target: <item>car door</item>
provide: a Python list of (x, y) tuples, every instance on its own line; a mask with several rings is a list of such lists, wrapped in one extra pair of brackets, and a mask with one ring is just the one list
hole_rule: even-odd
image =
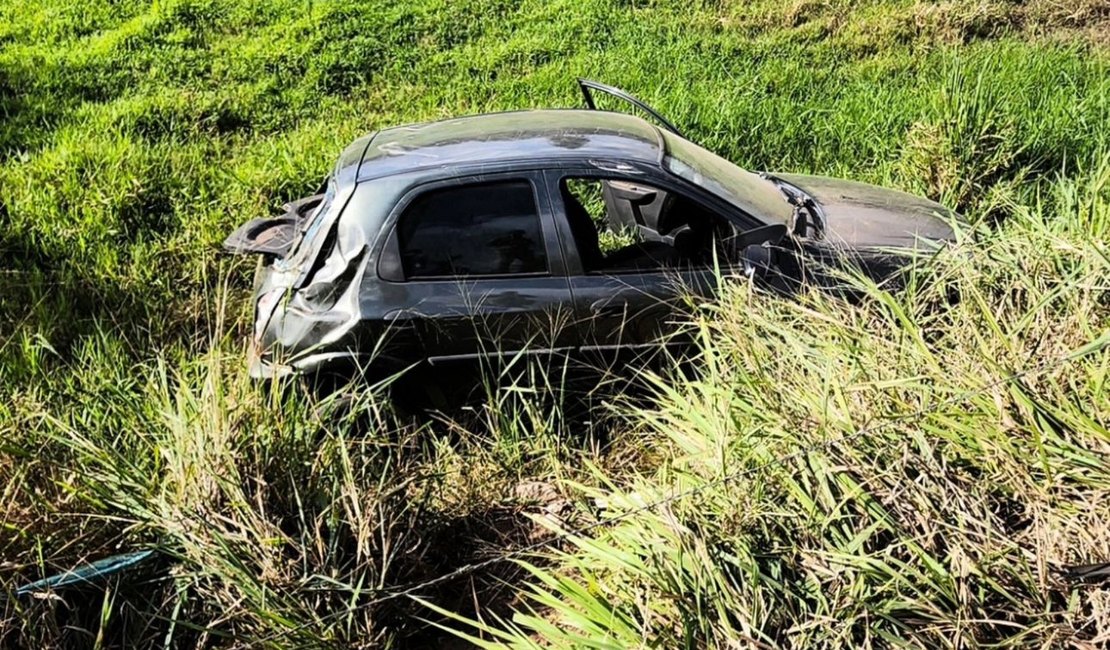
[[(622, 176), (586, 167), (577, 169), (547, 170), (545, 177), (567, 263), (568, 280), (575, 309), (575, 319), (584, 352), (602, 352), (659, 345), (660, 335), (673, 332), (686, 296), (708, 296), (715, 293), (720, 277), (733, 273), (729, 260), (715, 256), (712, 242), (717, 236), (706, 229), (711, 222), (728, 223), (710, 208), (672, 186), (641, 175)], [(668, 223), (667, 213), (698, 212), (704, 223), (692, 234), (689, 223)], [(597, 187), (579, 196), (573, 184), (584, 181)], [(697, 240), (704, 240), (703, 255), (696, 258), (685, 253), (699, 250)], [(607, 234), (619, 241), (606, 243)]]
[(386, 316), (395, 328), (412, 331), (423, 348), (423, 356), (433, 364), (562, 349), (574, 335), (566, 330), (573, 313), (565, 266), (540, 172), (476, 176), (422, 185), (409, 192), (398, 204), (379, 268), (380, 276), (395, 287), (394, 297), (403, 304)]

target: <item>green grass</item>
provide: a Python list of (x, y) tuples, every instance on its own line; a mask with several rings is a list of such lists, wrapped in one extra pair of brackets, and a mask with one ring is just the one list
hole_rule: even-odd
[[(273, 645), (335, 642), (384, 646), (438, 643), (445, 617), (409, 598), (348, 612), (380, 590), (432, 577), (539, 535), (517, 486), (537, 479), (552, 483), (584, 521), (745, 468), (853, 429), (928, 408), (927, 416), (894, 420), (870, 434), (570, 541), (554, 553), (422, 593), (433, 606), (478, 623), (486, 639), (623, 647), (1098, 644), (1110, 627), (1106, 588), (1071, 586), (1052, 573), (1058, 565), (1110, 559), (1106, 351), (932, 410), (945, 400), (1101, 339), (1107, 330), (1110, 226), (1110, 18), (1101, 3), (1009, 2), (492, 2), (423, 0), (407, 4), (308, 2), (5, 3), (0, 14), (0, 590), (119, 551), (152, 545), (179, 559), (166, 581), (116, 584), (92, 596), (0, 601), (0, 645), (233, 645), (285, 632)], [(246, 380), (243, 364), (252, 265), (219, 256), (216, 246), (233, 227), (310, 191), (350, 139), (383, 126), (490, 110), (579, 105), (576, 75), (622, 86), (654, 105), (696, 140), (747, 167), (846, 176), (922, 193), (965, 211), (976, 225), (956, 252), (937, 261), (902, 295), (864, 287), (872, 299), (852, 306), (816, 294), (794, 304), (736, 286), (693, 319), (704, 340), (696, 373), (659, 379), (648, 402), (614, 400), (584, 421), (563, 408), (560, 369), (532, 368), (542, 379), (489, 389), (488, 401), (466, 417), (423, 424), (398, 421), (375, 390), (360, 396), (350, 416), (334, 420), (307, 395), (266, 393)]]
[[(1106, 637), (1105, 586), (1077, 586), (1059, 578), (1061, 567), (1106, 557), (1110, 449), (1106, 301), (1109, 167), (1102, 167), (1077, 185), (1067, 181), (957, 257), (939, 260), (928, 283), (912, 283), (905, 293), (893, 297), (871, 287), (871, 300), (851, 307), (816, 293), (799, 302), (775, 300), (737, 285), (695, 319), (703, 340), (701, 377), (679, 384), (659, 376), (651, 408), (631, 408), (631, 434), (654, 445), (667, 460), (628, 473), (599, 470), (583, 493), (602, 505), (602, 517), (634, 516), (586, 537), (570, 537), (554, 567), (523, 562), (534, 580), (525, 606), (507, 624), (476, 627), (516, 647), (580, 647), (604, 638), (611, 647), (724, 647), (736, 640), (773, 646), (810, 647), (908, 644), (915, 647), (1062, 646)], [(681, 490), (693, 496), (638, 513), (643, 503), (669, 498)]]

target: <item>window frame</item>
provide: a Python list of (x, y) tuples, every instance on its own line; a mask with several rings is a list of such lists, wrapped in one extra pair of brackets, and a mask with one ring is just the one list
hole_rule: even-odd
[[(390, 211), (383, 225), (388, 234), (379, 249), (375, 265), (378, 277), (382, 281), (401, 284), (495, 280), (559, 277), (566, 275), (562, 248), (558, 244), (548, 191), (539, 170), (516, 170), (509, 172), (463, 176), (420, 183), (406, 190)], [(444, 190), (458, 189), (479, 185), (489, 185), (524, 181), (531, 188), (542, 239), (541, 245), (544, 253), (547, 270), (523, 273), (463, 274), (432, 275), (409, 277), (405, 274), (399, 239), (398, 228), (401, 218), (416, 201), (427, 194)]]

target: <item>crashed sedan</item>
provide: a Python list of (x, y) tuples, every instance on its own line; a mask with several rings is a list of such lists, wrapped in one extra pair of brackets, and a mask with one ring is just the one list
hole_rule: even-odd
[[(735, 276), (803, 279), (806, 259), (851, 258), (873, 273), (887, 273), (907, 259), (891, 250), (917, 250), (954, 238), (954, 215), (936, 203), (900, 192), (856, 182), (804, 175), (748, 172), (683, 137), (673, 125), (626, 92), (582, 79), (588, 109), (532, 110), (481, 115), (386, 129), (357, 139), (342, 152), (321, 193), (287, 205), (283, 216), (246, 222), (223, 243), (227, 251), (263, 256), (256, 279), (251, 371), (256, 377), (374, 369), (391, 372), (418, 364), (442, 364), (536, 353), (583, 353), (628, 350), (657, 345), (682, 295), (711, 296), (721, 281)], [(603, 91), (645, 110), (660, 126), (630, 114), (595, 110), (593, 91)]]

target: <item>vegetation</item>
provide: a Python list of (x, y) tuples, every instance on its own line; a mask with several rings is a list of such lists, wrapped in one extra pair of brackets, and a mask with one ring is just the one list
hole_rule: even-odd
[[(1110, 560), (1110, 400), (1108, 396), (1110, 291), (1110, 15), (1103, 2), (993, 1), (599, 2), (235, 2), (212, 0), (71, 3), (11, 1), (0, 8), (0, 553), (0, 645), (239, 646), (439, 644), (465, 633), (489, 643), (601, 647), (922, 646), (1096, 646), (1110, 638), (1110, 591), (1061, 577), (1064, 565)], [(868, 298), (854, 305), (817, 293), (789, 302), (735, 282), (715, 305), (697, 305), (691, 323), (701, 342), (696, 367), (634, 371), (647, 398), (614, 397), (584, 415), (570, 402), (560, 369), (524, 368), (533, 381), (489, 382), (487, 401), (467, 411), (415, 422), (398, 418), (375, 387), (343, 406), (294, 391), (267, 391), (247, 380), (243, 365), (251, 266), (219, 256), (215, 246), (232, 227), (309, 192), (351, 138), (387, 125), (500, 109), (578, 105), (574, 76), (593, 77), (633, 90), (702, 143), (746, 167), (846, 176), (926, 194), (964, 211), (972, 222), (959, 246), (924, 265), (905, 291), (894, 294), (850, 278)], [(158, 548), (164, 564), (100, 588), (16, 598), (15, 587), (93, 559), (140, 548)], [(380, 603), (388, 592), (613, 515), (621, 518), (522, 557)], [(641, 505), (685, 490), (693, 494), (653, 509)]]

